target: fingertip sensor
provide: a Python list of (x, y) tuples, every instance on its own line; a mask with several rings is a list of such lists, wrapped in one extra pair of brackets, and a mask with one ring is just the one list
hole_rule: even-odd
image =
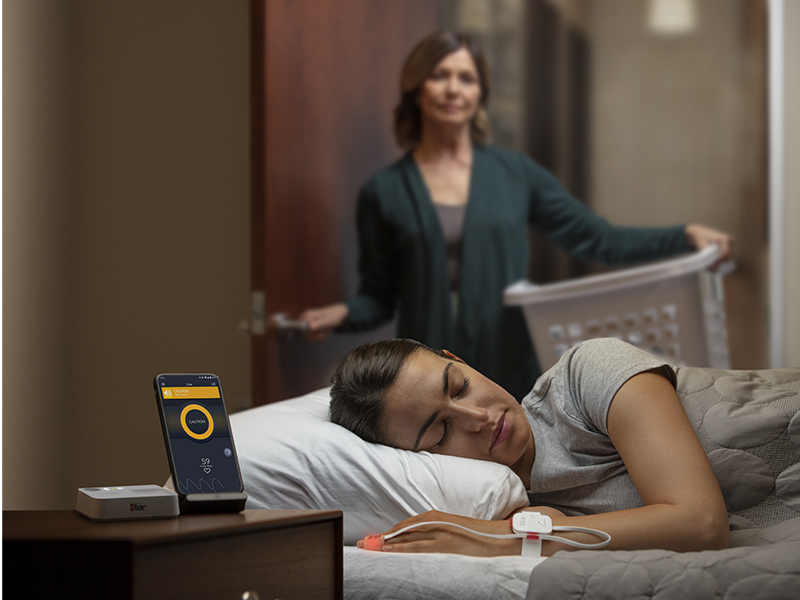
[(380, 551), (383, 549), (384, 543), (383, 539), (381, 535), (371, 535), (364, 538), (363, 543), (364, 549), (374, 551)]

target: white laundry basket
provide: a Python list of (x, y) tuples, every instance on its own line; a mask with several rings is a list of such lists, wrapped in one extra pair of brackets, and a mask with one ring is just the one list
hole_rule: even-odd
[(639, 267), (540, 286), (526, 281), (518, 282), (505, 290), (504, 300), (507, 305), (521, 305), (542, 370), (551, 367), (566, 350), (586, 339), (615, 336), (662, 357), (671, 364), (722, 368), (730, 368), (721, 270), (708, 270), (719, 258), (719, 248), (712, 246), (692, 255)]

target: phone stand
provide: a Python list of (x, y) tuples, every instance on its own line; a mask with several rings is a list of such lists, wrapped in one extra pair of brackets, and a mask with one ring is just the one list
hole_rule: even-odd
[(196, 514), (219, 513), (239, 512), (243, 510), (248, 496), (243, 492), (230, 492), (226, 493), (202, 493), (190, 494), (180, 497), (179, 505), (181, 514)]

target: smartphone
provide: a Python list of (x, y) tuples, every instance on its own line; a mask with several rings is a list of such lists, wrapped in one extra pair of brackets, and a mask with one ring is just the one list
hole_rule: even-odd
[[(181, 512), (192, 512), (185, 509), (187, 502), (204, 505), (206, 509), (200, 512), (212, 511), (214, 503), (222, 505), (239, 498), (246, 498), (221, 384), (218, 376), (210, 373), (159, 373), (154, 378), (154, 386), (159, 409), (172, 478), (181, 503)], [(219, 510), (234, 510), (230, 507)]]

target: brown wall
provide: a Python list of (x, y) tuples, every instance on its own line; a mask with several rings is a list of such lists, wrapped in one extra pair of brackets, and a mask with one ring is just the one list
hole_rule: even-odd
[(248, 101), (248, 6), (246, 1), (188, 0), (91, 1), (9, 0), (3, 3), (3, 501), (4, 509), (71, 508), (78, 486), (163, 483), (169, 474), (151, 381), (157, 371), (208, 370), (220, 374), (232, 409), (249, 404), (249, 339), (238, 327), (249, 314), (248, 213), (249, 106)]
[(68, 151), (72, 117), (71, 75), (72, 21), (66, 3), (22, 2), (3, 3), (3, 414), (3, 505), (4, 509), (64, 506), (67, 490), (72, 483), (72, 461), (64, 455), (75, 456), (75, 445), (66, 451), (73, 421), (69, 356), (71, 325), (66, 308), (70, 301), (70, 262), (71, 168)]

